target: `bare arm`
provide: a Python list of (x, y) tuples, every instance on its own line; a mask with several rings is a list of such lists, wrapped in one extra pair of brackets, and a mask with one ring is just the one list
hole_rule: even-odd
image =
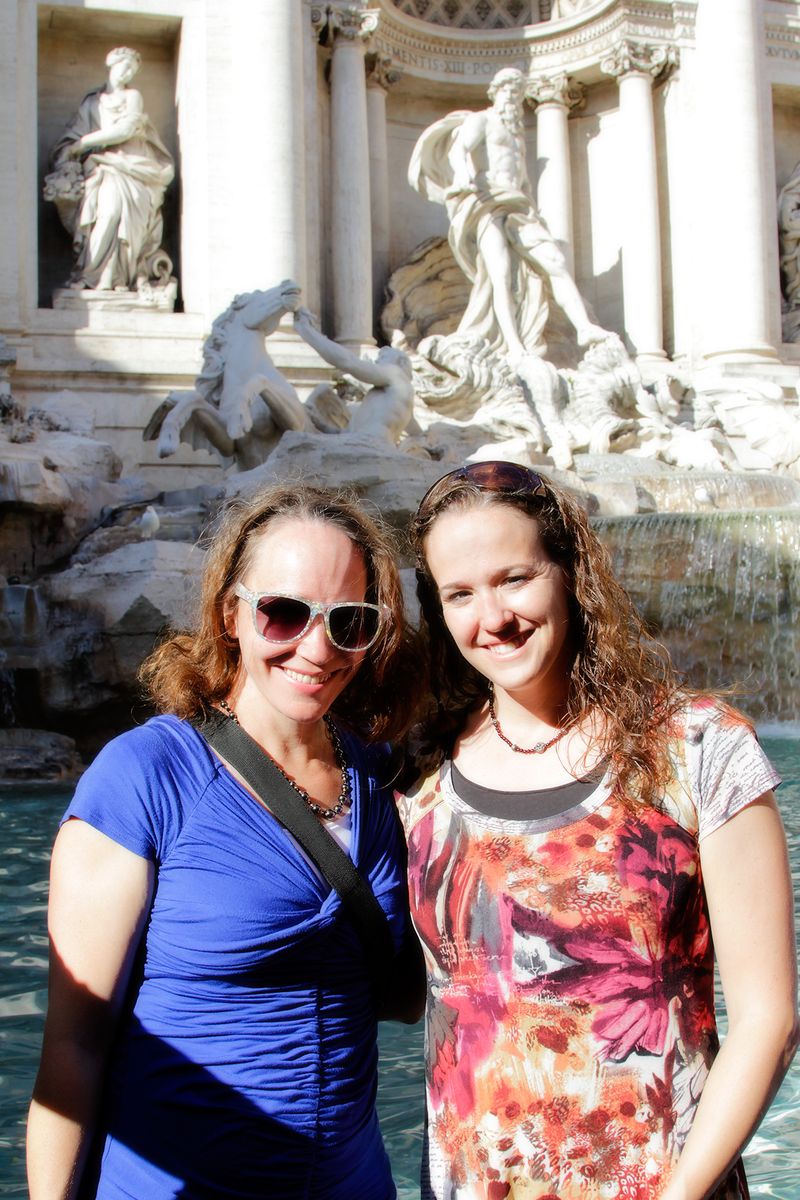
[(132, 88), (126, 92), (124, 112), (117, 116), (109, 126), (105, 126), (84, 135), (70, 146), (69, 152), (72, 157), (78, 157), (95, 149), (121, 144), (127, 141), (138, 133), (142, 123), (143, 103), (141, 94)]
[(387, 386), (391, 381), (390, 374), (385, 367), (369, 360), (361, 358), (352, 351), (327, 337), (314, 324), (310, 313), (304, 309), (299, 309), (295, 314), (294, 322), (296, 331), (323, 358), (332, 365), (367, 383), (379, 386)]
[(31, 1200), (71, 1200), (76, 1195), (112, 1037), (150, 905), (154, 876), (153, 866), (82, 821), (70, 819), (60, 831), (53, 851), (49, 913), (51, 952), (48, 1008), (41, 1061), (28, 1122), (28, 1175)]
[(486, 138), (486, 112), (478, 112), (467, 118), (453, 139), (450, 150), (449, 159), (454, 172), (450, 192), (455, 193), (468, 190), (475, 185), (478, 172), (472, 157), (473, 153)]
[(691, 1129), (675, 1171), (660, 1200), (701, 1200), (722, 1179), (759, 1123), (776, 1092), (797, 1047), (796, 976), (791, 884), (784, 833), (772, 792), (767, 793), (701, 842), (701, 861), (714, 941), (729, 1019), (729, 1032), (710, 1072)]

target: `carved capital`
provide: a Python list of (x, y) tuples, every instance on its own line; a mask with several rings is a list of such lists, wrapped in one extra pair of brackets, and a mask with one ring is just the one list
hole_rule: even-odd
[(389, 55), (371, 51), (365, 55), (365, 60), (367, 79), (367, 86), (376, 86), (387, 90), (401, 79), (403, 74), (402, 70), (394, 64), (394, 59)]
[(313, 37), (318, 40), (325, 30), (328, 14), (326, 5), (316, 3), (311, 5), (309, 13), (309, 19)]
[(628, 75), (636, 73), (649, 76), (653, 80), (668, 73), (678, 62), (678, 53), (676, 48), (668, 45), (652, 45), (627, 39), (623, 39), (615, 46), (609, 55), (601, 60), (601, 70), (619, 81)]
[(351, 42), (359, 40), (366, 41), (377, 29), (380, 14), (375, 10), (366, 10), (354, 4), (343, 3), (331, 5), (328, 12), (328, 28), (334, 41), (340, 39)]
[(533, 105), (556, 104), (570, 110), (581, 108), (585, 103), (585, 87), (573, 80), (565, 72), (547, 77), (542, 77), (532, 80), (528, 85), (526, 91), (526, 97)]

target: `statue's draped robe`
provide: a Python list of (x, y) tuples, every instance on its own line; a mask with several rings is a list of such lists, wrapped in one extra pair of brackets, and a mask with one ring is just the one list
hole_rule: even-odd
[[(98, 149), (89, 154), (84, 163), (85, 182), (82, 200), (76, 212), (72, 232), (76, 263), (71, 283), (94, 289), (135, 289), (138, 283), (159, 277), (159, 258), (168, 261), (161, 248), (163, 225), (161, 210), (165, 189), (175, 176), (173, 160), (146, 115), (140, 113), (134, 134), (122, 143)], [(53, 150), (52, 159), (57, 168), (65, 161), (65, 150), (83, 136), (101, 129), (100, 97), (105, 89), (99, 88), (87, 94)]]

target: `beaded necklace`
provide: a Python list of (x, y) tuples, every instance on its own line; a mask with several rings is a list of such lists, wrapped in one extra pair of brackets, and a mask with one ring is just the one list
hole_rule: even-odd
[[(331, 820), (340, 815), (344, 809), (351, 805), (352, 800), (346, 759), (340, 737), (330, 717), (326, 714), (323, 718), (331, 743), (335, 761), (341, 775), (341, 788), (335, 804), (329, 808), (317, 804), (306, 791), (289, 776), (277, 760), (265, 750), (261, 748), (287, 782), (302, 799), (313, 814), (323, 820)], [(218, 702), (219, 708), (239, 726), (239, 718), (225, 699)]]
[(529, 748), (520, 747), (508, 738), (502, 730), (495, 711), (494, 700), (494, 692), (493, 688), (489, 691), (488, 708), (490, 720), (495, 731), (502, 741), (510, 747), (514, 752), (522, 754), (541, 754), (557, 743), (567, 732), (566, 728), (560, 730), (553, 738), (546, 742), (538, 742)]

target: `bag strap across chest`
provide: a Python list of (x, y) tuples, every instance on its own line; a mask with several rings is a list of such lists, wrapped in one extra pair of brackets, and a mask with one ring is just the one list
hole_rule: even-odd
[(388, 921), (370, 886), (348, 856), (308, 808), (270, 758), (241, 726), (221, 712), (206, 719), (194, 719), (192, 724), (214, 750), (240, 774), (260, 802), (292, 835), (340, 898), (344, 909), (358, 932), (368, 961), (375, 970), (381, 968), (395, 953)]

